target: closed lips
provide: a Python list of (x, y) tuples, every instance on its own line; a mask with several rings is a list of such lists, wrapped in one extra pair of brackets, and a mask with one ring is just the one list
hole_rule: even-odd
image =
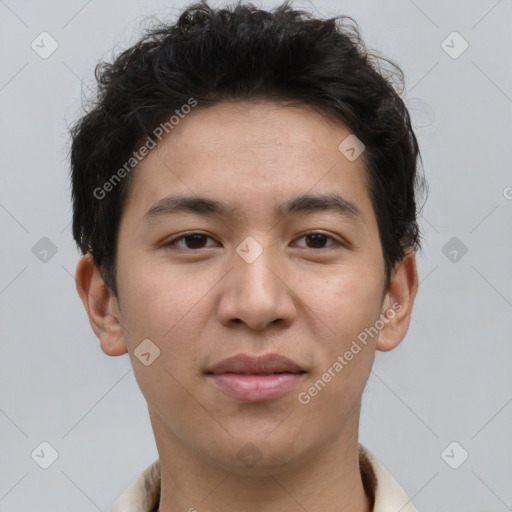
[(240, 354), (228, 358), (221, 361), (210, 368), (205, 372), (208, 374), (218, 375), (227, 373), (245, 375), (267, 375), (287, 373), (293, 373), (302, 374), (307, 372), (290, 359), (278, 354), (270, 354), (262, 356), (253, 356), (245, 354)]

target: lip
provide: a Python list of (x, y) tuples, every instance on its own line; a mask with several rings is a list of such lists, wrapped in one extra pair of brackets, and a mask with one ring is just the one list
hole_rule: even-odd
[(278, 354), (269, 354), (262, 356), (255, 356), (240, 354), (221, 361), (206, 371), (207, 377), (222, 391), (230, 397), (241, 401), (254, 402), (271, 400), (282, 396), (304, 379), (306, 371), (290, 359)]
[(246, 354), (239, 354), (223, 360), (209, 368), (206, 373), (217, 375), (220, 374), (230, 373), (250, 375), (265, 375), (277, 373), (298, 373), (306, 371), (290, 359), (279, 354), (268, 354), (261, 356), (253, 356)]

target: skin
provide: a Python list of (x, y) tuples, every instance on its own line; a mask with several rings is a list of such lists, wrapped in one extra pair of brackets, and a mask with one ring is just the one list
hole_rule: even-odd
[[(117, 270), (118, 298), (108, 291), (89, 254), (80, 259), (76, 274), (77, 288), (103, 352), (114, 357), (129, 352), (137, 382), (146, 399), (161, 463), (162, 484), (160, 512), (196, 508), (202, 512), (224, 511), (309, 512), (366, 512), (372, 509), (363, 488), (357, 450), (361, 398), (377, 350), (388, 351), (399, 345), (407, 331), (418, 282), (414, 252), (409, 250), (393, 271), (389, 288), (384, 290), (384, 263), (375, 214), (368, 193), (363, 158), (349, 161), (337, 148), (350, 131), (309, 108), (262, 101), (255, 103), (225, 102), (206, 109), (196, 108), (138, 165), (119, 228)], [(204, 374), (206, 368), (230, 356), (242, 353), (259, 355), (276, 352), (289, 357), (308, 372), (300, 385), (277, 399), (252, 404), (225, 396)], [(204, 215), (187, 211), (145, 222), (144, 215), (157, 201), (171, 194), (199, 195), (226, 202), (240, 209), (236, 216)], [(358, 207), (361, 217), (343, 216), (331, 211), (304, 212), (281, 218), (273, 217), (274, 206), (303, 193), (330, 193), (334, 191)], [(350, 347), (354, 339), (397, 302), (402, 307), (351, 361), (305, 406), (298, 401), (298, 394), (313, 385)], [(133, 352), (148, 337), (160, 350), (160, 356), (149, 366), (142, 365)], [(248, 264), (235, 250), (248, 235), (254, 238), (264, 250), (256, 260)], [(172, 238), (195, 231), (208, 235), (192, 246), (183, 239), (177, 245), (164, 247)], [(261, 458), (250, 467), (236, 453), (249, 442)], [(310, 231), (325, 233), (326, 239), (305, 237)]]

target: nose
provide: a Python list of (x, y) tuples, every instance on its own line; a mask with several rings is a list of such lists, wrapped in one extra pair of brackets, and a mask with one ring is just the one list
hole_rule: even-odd
[(217, 308), (217, 312), (220, 322), (226, 326), (233, 326), (233, 324), (244, 324), (253, 330), (260, 331), (271, 325), (282, 324), (283, 327), (289, 326), (297, 315), (296, 302), (292, 288), (292, 283), (288, 283), (287, 277), (281, 269), (284, 267), (275, 251), (269, 248), (264, 248), (262, 252), (254, 261), (248, 262), (235, 252), (232, 259), (233, 268), (222, 282), (221, 295)]

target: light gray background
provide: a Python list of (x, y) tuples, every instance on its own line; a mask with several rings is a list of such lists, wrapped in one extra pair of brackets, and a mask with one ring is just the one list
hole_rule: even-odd
[[(349, 14), (359, 22), (367, 45), (398, 61), (406, 73), (406, 98), (422, 150), (431, 193), (423, 213), (424, 250), (419, 255), (420, 288), (408, 337), (395, 351), (379, 354), (364, 397), (360, 440), (381, 459), (422, 512), (467, 512), (512, 510), (512, 374), (510, 370), (512, 315), (512, 205), (511, 140), (512, 132), (511, 1), (318, 1), (312, 4), (302, 0), (295, 4), (325, 14)], [(176, 13), (186, 2), (116, 0), (30, 1), (0, 0), (0, 104), (2, 264), (0, 268), (1, 346), (0, 373), (0, 511), (106, 511), (126, 487), (157, 455), (145, 403), (134, 378), (127, 355), (111, 359), (101, 352), (75, 289), (73, 278), (78, 256), (70, 231), (71, 212), (67, 154), (67, 128), (80, 114), (82, 88), (94, 87), (93, 68), (98, 60), (135, 42), (141, 21), (150, 14), (160, 18), (169, 7)], [(30, 454), (44, 440), (58, 450), (59, 458), (46, 470), (38, 466)], [(60, 46), (48, 59), (42, 59), (30, 46), (42, 31), (48, 31)], [(446, 53), (440, 43), (455, 30), (469, 43), (469, 48), (455, 60)], [(453, 263), (441, 250), (454, 235), (468, 248), (466, 254)], [(44, 263), (31, 250), (42, 237), (50, 238), (58, 252)], [(455, 440), (460, 444), (446, 453), (452, 465), (461, 460), (464, 448), (470, 457), (454, 470), (441, 457), (446, 447)], [(461, 43), (447, 41), (457, 51)], [(270, 1), (259, 5), (270, 7), (278, 2)]]

